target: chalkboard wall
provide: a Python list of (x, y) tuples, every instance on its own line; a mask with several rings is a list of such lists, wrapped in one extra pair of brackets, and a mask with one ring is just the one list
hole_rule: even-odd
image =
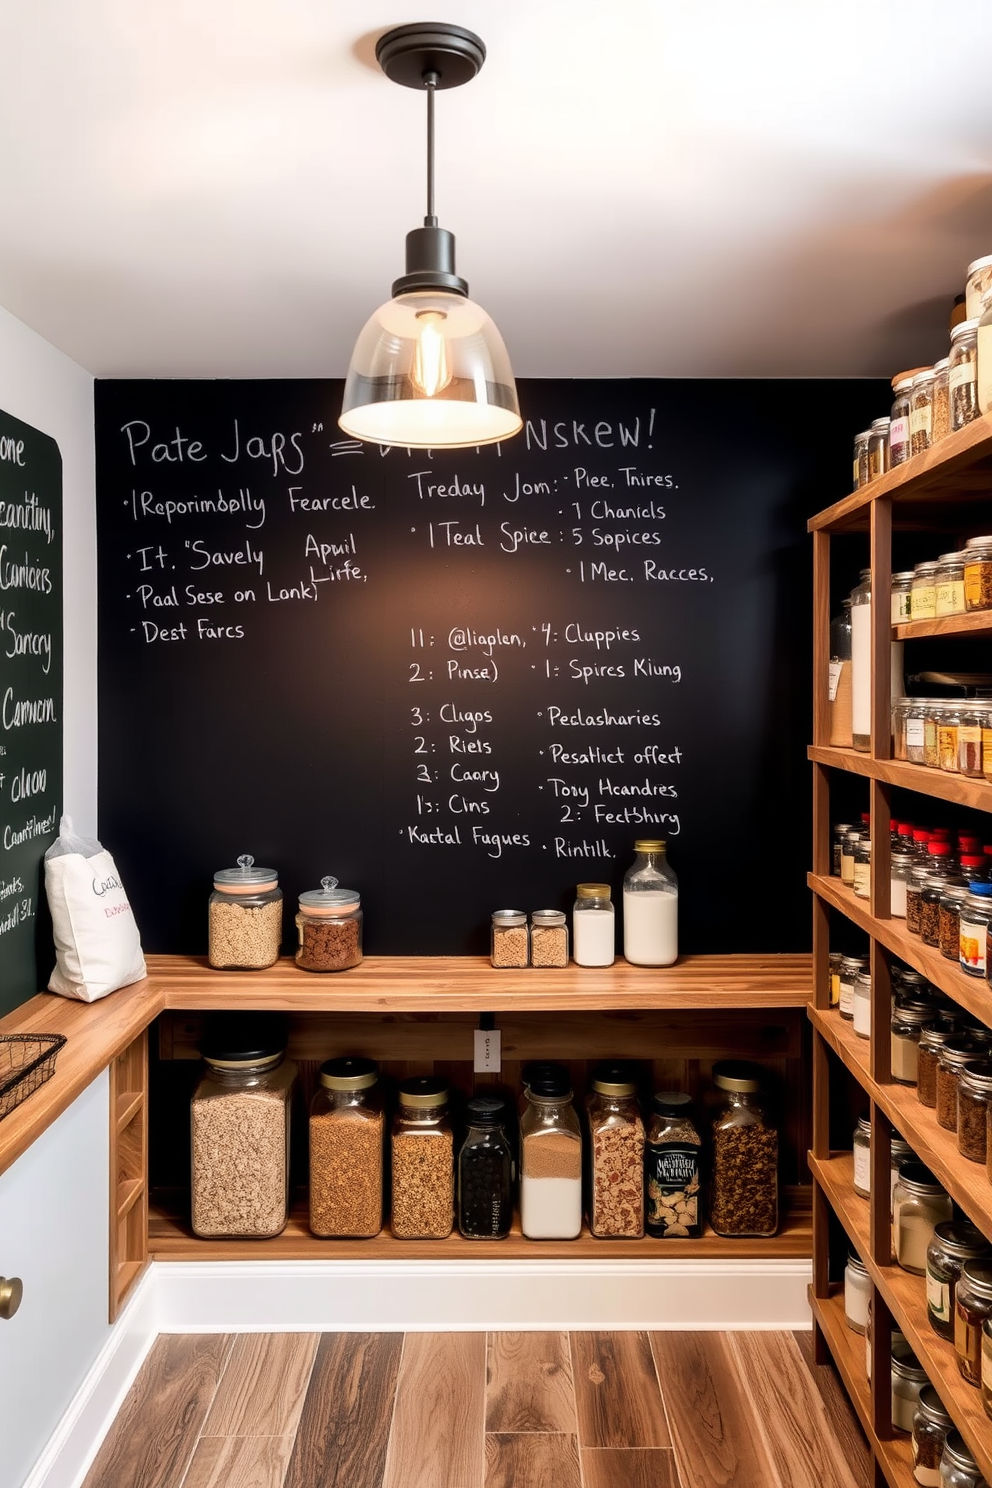
[(57, 443), (49, 437), (0, 410), (0, 1016), (29, 998), (46, 984), (55, 959), (44, 896), (43, 855), (56, 836), (61, 809), (63, 764), (62, 567), (62, 465)]
[(445, 954), (484, 950), (493, 908), (571, 907), (577, 881), (609, 880), (618, 894), (637, 836), (664, 837), (681, 884), (681, 947), (688, 952), (796, 950), (807, 946), (810, 560), (805, 518), (849, 489), (849, 437), (888, 404), (884, 382), (522, 381), (526, 433), (501, 447), (430, 454), (354, 444), (336, 426), (342, 384), (331, 381), (211, 382), (105, 381), (97, 384), (100, 617), (100, 830), (122, 871), (148, 950), (202, 953), (212, 873), (247, 853), (281, 873), (290, 950), (296, 895), (331, 874), (363, 894), (367, 953)]

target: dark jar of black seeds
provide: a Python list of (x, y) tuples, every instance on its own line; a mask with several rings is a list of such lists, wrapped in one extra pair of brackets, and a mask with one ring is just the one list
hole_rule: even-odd
[(951, 1221), (937, 1224), (927, 1250), (926, 1265), (927, 1312), (930, 1325), (939, 1336), (951, 1342), (954, 1338), (955, 1290), (964, 1262), (974, 1260), (985, 1260), (992, 1256), (992, 1248), (980, 1230), (968, 1221)]
[(497, 1098), (480, 1096), (472, 1098), (465, 1107), (467, 1134), (458, 1156), (457, 1177), (458, 1226), (463, 1237), (470, 1239), (503, 1239), (510, 1233), (513, 1211), (513, 1165), (512, 1150), (506, 1128), (509, 1112), (505, 1102)]

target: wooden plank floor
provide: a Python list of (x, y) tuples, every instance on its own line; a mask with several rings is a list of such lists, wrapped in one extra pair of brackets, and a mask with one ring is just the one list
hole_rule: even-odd
[(536, 1333), (163, 1335), (157, 1340), (87, 1476), (83, 1488), (760, 1488), (866, 1488), (869, 1458), (855, 1418), (827, 1367), (815, 1367), (804, 1335), (769, 1333)]

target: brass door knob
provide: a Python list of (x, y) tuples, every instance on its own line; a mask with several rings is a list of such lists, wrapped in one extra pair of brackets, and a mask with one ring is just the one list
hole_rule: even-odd
[(11, 1278), (0, 1277), (0, 1319), (8, 1320), (14, 1317), (19, 1308), (23, 1293), (23, 1284), (20, 1278), (15, 1277)]

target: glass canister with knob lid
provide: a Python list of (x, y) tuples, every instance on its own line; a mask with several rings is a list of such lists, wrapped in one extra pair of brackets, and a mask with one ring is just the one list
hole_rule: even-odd
[(370, 1238), (381, 1232), (383, 1213), (385, 1123), (378, 1065), (371, 1058), (341, 1057), (328, 1060), (320, 1068), (318, 1086), (311, 1101), (309, 1127), (310, 1175), (310, 1228), (316, 1236)]
[(321, 889), (307, 891), (299, 896), (299, 910), (295, 921), (298, 933), (298, 944), (295, 959), (300, 968), (314, 972), (333, 972), (351, 968), (361, 963), (363, 915), (358, 891), (338, 887), (338, 879), (328, 876), (321, 879)]
[(764, 1086), (764, 1070), (745, 1061), (723, 1060), (713, 1066), (713, 1081), (718, 1101), (711, 1120), (710, 1218), (714, 1229), (720, 1235), (770, 1236), (778, 1229), (778, 1131), (770, 1116)]
[(238, 857), (236, 868), (219, 870), (214, 876), (214, 888), (209, 901), (209, 963), (219, 969), (264, 969), (274, 964), (279, 957), (282, 938), (282, 897), (276, 870), (256, 865), (251, 854)]

